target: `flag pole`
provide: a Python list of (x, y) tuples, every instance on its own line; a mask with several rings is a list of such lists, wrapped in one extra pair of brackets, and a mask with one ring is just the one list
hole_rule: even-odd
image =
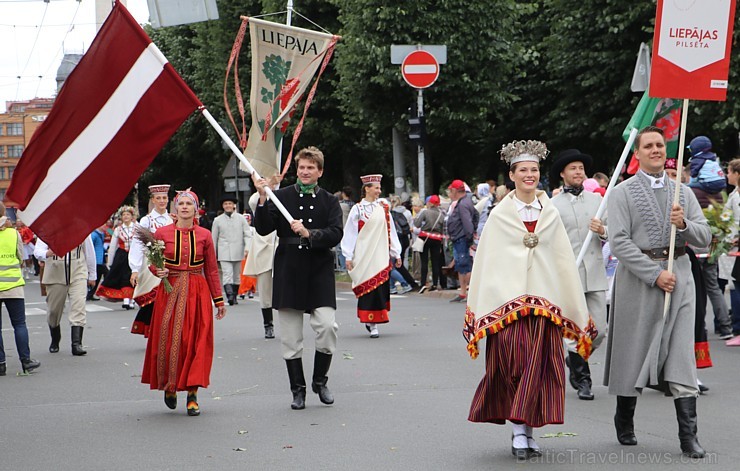
[[(246, 168), (248, 172), (258, 178), (262, 178), (218, 123), (206, 108), (202, 108), (201, 111), (202, 114), (232, 151), (234, 154)], [(264, 187), (269, 199), (273, 202), (281, 213), (289, 223), (292, 223), (294, 219), (288, 211), (275, 195), (269, 185)]]
[[(600, 219), (606, 208), (606, 204), (608, 196), (611, 190), (615, 185), (628, 156), (629, 156), (634, 141), (638, 132), (638, 128), (633, 128), (631, 131), (622, 153), (605, 192), (605, 194), (596, 213), (595, 217)], [(589, 230), (587, 235), (576, 260), (576, 266), (579, 267), (585, 256), (586, 250), (589, 245), (594, 233)]]
[[(689, 103), (689, 99), (683, 99), (683, 105), (677, 162), (677, 178), (675, 184), (675, 189), (673, 201), (673, 205), (678, 205), (680, 200), (681, 185), (681, 179), (683, 167), (683, 161), (685, 146), (685, 140), (687, 120), (687, 115)], [(668, 273), (673, 275), (673, 271), (675, 248), (675, 239), (677, 231), (677, 226), (672, 223), (669, 244), (669, 251), (667, 269)], [(667, 292), (665, 294), (663, 316), (664, 320), (670, 308), (671, 293)]]

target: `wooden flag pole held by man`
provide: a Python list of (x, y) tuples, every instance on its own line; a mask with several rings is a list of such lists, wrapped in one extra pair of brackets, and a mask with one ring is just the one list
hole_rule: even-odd
[[(682, 185), (680, 181), (683, 168), (683, 159), (685, 147), (685, 139), (687, 119), (687, 115), (689, 100), (684, 98), (683, 103), (681, 124), (677, 164), (677, 178), (673, 201), (674, 206), (679, 204), (680, 193)], [(667, 267), (667, 271), (673, 275), (673, 271), (675, 248), (675, 241), (677, 230), (677, 226), (671, 223), (671, 230), (669, 242), (669, 253)], [(671, 293), (666, 291), (665, 296), (663, 318), (665, 318), (670, 308)]]
[[(615, 185), (617, 180), (626, 161), (631, 152), (632, 146), (638, 132), (638, 128), (633, 128), (630, 133), (629, 137), (611, 178), (599, 207), (595, 215), (596, 218), (601, 218), (606, 208), (607, 199), (611, 190)], [(576, 260), (576, 267), (580, 266), (593, 236), (593, 231), (589, 231), (583, 244)]]
[[(213, 117), (207, 109), (203, 108), (201, 111), (203, 115), (216, 131), (225, 143), (227, 144), (234, 154), (245, 167), (250, 174), (254, 174), (258, 178), (262, 178), (261, 177), (235, 144)], [(288, 222), (293, 222), (294, 218), (292, 217), (284, 206), (274, 194), (272, 190), (269, 186), (265, 186), (265, 191), (268, 195), (269, 199), (274, 203)]]

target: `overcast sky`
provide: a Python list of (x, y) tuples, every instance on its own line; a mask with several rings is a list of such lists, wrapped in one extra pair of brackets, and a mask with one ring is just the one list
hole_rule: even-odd
[[(0, 0), (0, 112), (5, 112), (5, 101), (22, 100), (37, 97), (45, 98), (54, 96), (56, 91), (56, 73), (64, 53), (84, 53), (92, 42), (96, 30), (95, 25), (94, 0), (53, 0), (49, 3), (39, 0)], [(149, 15), (146, 0), (128, 0), (127, 5), (134, 17), (141, 23), (147, 23)]]

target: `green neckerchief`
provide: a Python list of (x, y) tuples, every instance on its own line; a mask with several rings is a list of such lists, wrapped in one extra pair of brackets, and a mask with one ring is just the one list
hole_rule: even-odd
[(309, 184), (310, 185), (305, 185), (298, 181), (297, 184), (299, 189), (299, 193), (304, 194), (313, 194), (314, 190), (314, 189), (317, 185), (317, 183)]

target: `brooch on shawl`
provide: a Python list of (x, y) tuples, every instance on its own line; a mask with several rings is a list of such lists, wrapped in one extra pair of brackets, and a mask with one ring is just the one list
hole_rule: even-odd
[(537, 246), (539, 242), (539, 239), (537, 235), (533, 233), (529, 232), (523, 237), (523, 242), (526, 247), (531, 249)]

